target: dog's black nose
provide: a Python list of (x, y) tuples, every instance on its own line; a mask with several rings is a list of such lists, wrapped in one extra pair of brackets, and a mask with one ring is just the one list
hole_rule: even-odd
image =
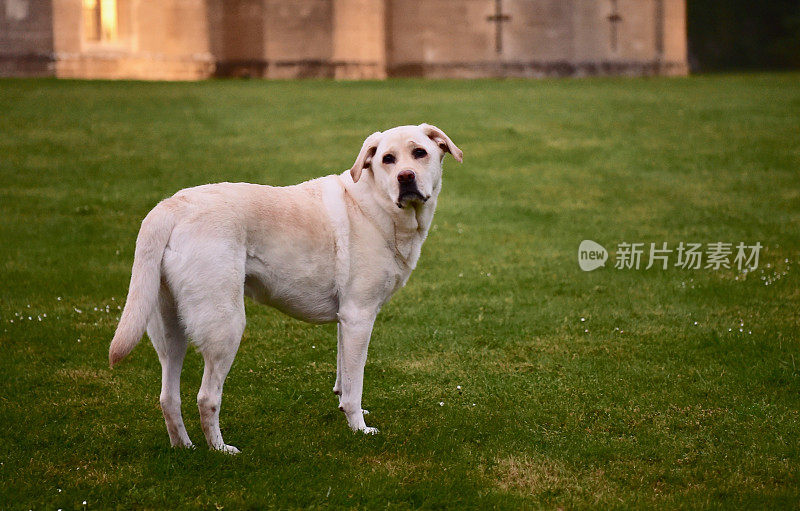
[(413, 183), (415, 180), (415, 173), (410, 170), (403, 170), (397, 174), (397, 180), (401, 183)]

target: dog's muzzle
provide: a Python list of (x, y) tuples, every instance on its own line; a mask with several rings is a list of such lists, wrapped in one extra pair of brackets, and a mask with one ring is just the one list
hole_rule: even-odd
[(429, 197), (423, 196), (419, 190), (416, 183), (416, 175), (413, 170), (405, 169), (398, 173), (397, 178), (399, 185), (399, 192), (398, 199), (396, 203), (398, 207), (402, 209), (409, 202), (414, 201), (421, 204), (427, 201)]
[(396, 203), (398, 207), (402, 209), (410, 202), (425, 203), (429, 198), (429, 196), (423, 196), (414, 183), (407, 185), (401, 185), (398, 199)]

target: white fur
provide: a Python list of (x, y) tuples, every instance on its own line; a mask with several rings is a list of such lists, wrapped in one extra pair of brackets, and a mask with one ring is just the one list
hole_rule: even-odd
[[(204, 358), (205, 368), (197, 400), (203, 429), (209, 446), (231, 454), (239, 450), (223, 442), (219, 427), (219, 412), (224, 381), (236, 354), (245, 325), (244, 294), (307, 322), (321, 323), (338, 321), (337, 373), (334, 392), (340, 396), (339, 406), (353, 430), (376, 434), (377, 430), (366, 426), (361, 405), (364, 367), (373, 324), (382, 305), (404, 284), (415, 267), (430, 226), (440, 188), (444, 152), (450, 152), (461, 162), (461, 152), (440, 129), (426, 125), (397, 127), (368, 137), (352, 169), (338, 175), (331, 175), (284, 188), (242, 183), (221, 183), (185, 189), (158, 204), (144, 219), (138, 237), (128, 298), (109, 351), (110, 365), (116, 364), (134, 348), (146, 329), (162, 365), (161, 404), (172, 446), (192, 446), (181, 417), (180, 372), (189, 340), (196, 345)], [(427, 200), (399, 201), (398, 172), (412, 169), (420, 192)], [(397, 162), (384, 164), (382, 160), (386, 153), (394, 154)], [(428, 153), (426, 157), (415, 156), (411, 151), (422, 148)]]

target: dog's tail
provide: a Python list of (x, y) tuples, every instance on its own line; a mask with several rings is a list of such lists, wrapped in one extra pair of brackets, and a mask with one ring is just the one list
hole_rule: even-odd
[(109, 361), (111, 368), (128, 355), (139, 342), (146, 329), (148, 321), (157, 303), (161, 277), (161, 267), (162, 257), (175, 223), (173, 213), (168, 209), (159, 203), (143, 220), (137, 239), (129, 291), (123, 311), (109, 350)]

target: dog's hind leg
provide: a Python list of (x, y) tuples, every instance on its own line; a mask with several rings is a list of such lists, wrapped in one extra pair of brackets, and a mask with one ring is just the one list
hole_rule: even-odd
[(205, 363), (202, 381), (197, 397), (201, 423), (209, 448), (236, 455), (240, 451), (235, 447), (224, 443), (219, 424), (220, 407), (224, 383), (236, 355), (245, 326), (245, 314), (243, 296), (243, 275), (241, 281), (232, 282), (221, 279), (208, 278), (207, 285), (201, 290), (202, 296), (195, 295), (194, 306), (185, 313), (186, 324), (190, 325), (189, 332), (192, 342), (196, 343)]
[[(219, 425), (220, 409), (223, 385), (237, 352), (245, 325), (244, 290), (246, 253), (242, 242), (239, 249), (232, 249), (230, 240), (215, 241), (206, 239), (181, 252), (167, 250), (164, 263), (166, 276), (174, 295), (180, 317), (190, 340), (202, 355), (205, 363), (201, 386), (197, 395), (197, 402), (203, 432), (210, 448), (233, 454), (239, 452), (238, 448), (224, 444)], [(176, 244), (180, 244), (182, 233), (177, 233)]]
[(213, 338), (206, 339), (200, 346), (200, 350), (204, 358), (205, 364), (201, 386), (197, 398), (198, 406), (202, 427), (208, 444), (210, 448), (232, 454), (236, 454), (240, 452), (236, 447), (224, 443), (219, 424), (219, 418), (223, 385), (232, 364), (239, 345), (244, 326), (244, 312), (243, 307), (241, 313), (231, 317), (220, 318), (219, 328), (214, 333)]
[(180, 375), (187, 347), (187, 337), (179, 321), (173, 298), (166, 286), (162, 285), (159, 294), (159, 302), (157, 310), (151, 317), (147, 328), (148, 334), (157, 353), (162, 367), (162, 384), (160, 398), (160, 403), (172, 447), (191, 447), (192, 443), (188, 436), (182, 419), (180, 389)]

